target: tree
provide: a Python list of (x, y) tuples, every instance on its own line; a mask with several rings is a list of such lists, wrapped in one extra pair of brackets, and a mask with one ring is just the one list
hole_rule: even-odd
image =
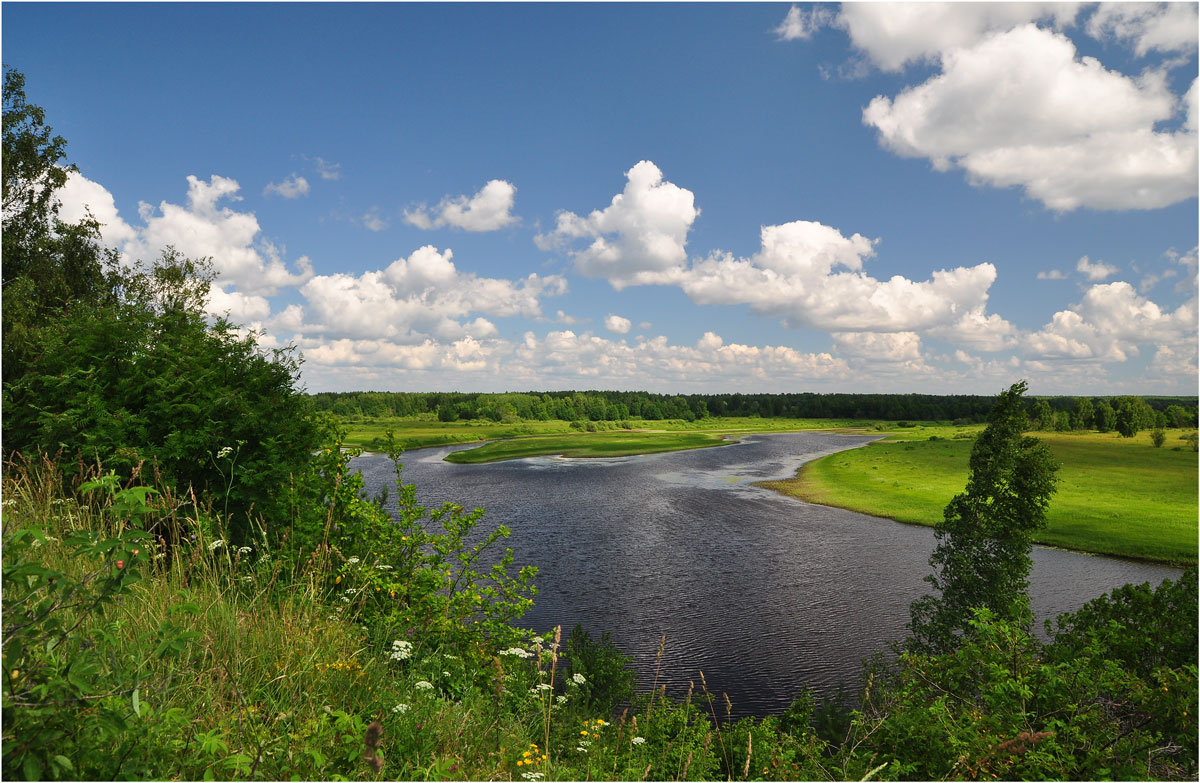
[(1081, 397), (1076, 399), (1074, 406), (1071, 412), (1071, 428), (1074, 430), (1083, 430), (1090, 429), (1093, 423), (1094, 415), (1094, 407), (1090, 398)]
[(1096, 428), (1099, 432), (1104, 433), (1110, 432), (1114, 429), (1116, 420), (1116, 413), (1112, 406), (1106, 401), (1102, 401), (1095, 407), (1094, 414), (1094, 420)]
[(1113, 405), (1116, 412), (1115, 423), (1115, 429), (1123, 437), (1133, 437), (1141, 430), (1154, 425), (1154, 412), (1144, 400), (1139, 397), (1128, 396), (1114, 398)]
[(1032, 410), (1031, 418), (1037, 421), (1037, 429), (1045, 431), (1052, 430), (1054, 426), (1054, 414), (1047, 400), (1043, 399), (1039, 399), (1034, 402)]
[(1027, 423), (1021, 399), (1027, 387), (1022, 380), (1000, 394), (988, 417), (988, 425), (973, 445), (965, 491), (951, 500), (934, 532), (939, 543), (929, 561), (938, 572), (925, 578), (941, 595), (927, 595), (912, 603), (909, 646), (913, 651), (939, 653), (955, 649), (964, 635), (969, 635), (974, 609), (987, 608), (1001, 619), (1027, 624), (1031, 618), (1026, 591), (1033, 535), (1046, 525), (1046, 510), (1055, 487), (1057, 467), (1047, 447), (1035, 438), (1021, 435)]
[(1164, 444), (1166, 437), (1164, 430), (1157, 428), (1151, 431), (1151, 440), (1154, 447), (1159, 449)]
[(107, 294), (116, 257), (100, 248), (99, 224), (89, 219), (72, 225), (58, 219), (59, 203), (55, 195), (73, 169), (65, 160), (66, 141), (45, 124), (44, 109), (26, 102), (24, 74), (6, 68), (3, 86), (3, 230), (2, 234), (3, 338), (3, 380), (15, 378), (42, 349), (42, 329), (69, 307), (94, 304)]
[(299, 361), (290, 349), (262, 351), (254, 333), (244, 333), (224, 318), (211, 323), (205, 309), (213, 276), (208, 262), (184, 258), (169, 248), (151, 266), (119, 264), (115, 255), (102, 251), (95, 220), (69, 226), (58, 219), (54, 191), (66, 180), (65, 142), (46, 127), (42, 110), (25, 102), (23, 76), (6, 70), (4, 83), (3, 284), (4, 305), (3, 452), (61, 454), (66, 472), (83, 461), (116, 471), (124, 482), (134, 478), (150, 483), (157, 476), (184, 494), (190, 486), (203, 504), (206, 496), (238, 526), (247, 526), (250, 511), (284, 521), (291, 487), (298, 485), (324, 440), (325, 430), (299, 386)]

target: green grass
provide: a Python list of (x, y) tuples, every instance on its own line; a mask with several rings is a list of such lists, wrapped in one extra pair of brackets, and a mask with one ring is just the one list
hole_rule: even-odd
[(450, 462), (475, 464), (543, 455), (560, 455), (568, 457), (612, 457), (711, 447), (729, 443), (719, 434), (696, 432), (632, 432), (617, 432), (574, 433), (534, 436), (510, 440), (494, 441), (478, 448), (452, 453), (445, 458)]
[[(1047, 528), (1038, 535), (1037, 542), (1076, 550), (1171, 563), (1197, 563), (1197, 454), (1180, 439), (1185, 430), (1171, 430), (1164, 448), (1152, 448), (1148, 432), (1131, 439), (1096, 433), (1037, 433), (1061, 464), (1058, 490), (1051, 500)], [(811, 502), (844, 508), (915, 524), (932, 525), (940, 521), (946, 503), (964, 489), (972, 440), (960, 436), (981, 429), (924, 427), (906, 431), (869, 447), (831, 455), (805, 465), (795, 479), (767, 484), (771, 488)]]

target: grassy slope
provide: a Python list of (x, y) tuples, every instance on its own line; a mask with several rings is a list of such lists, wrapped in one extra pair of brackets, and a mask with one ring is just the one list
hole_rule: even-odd
[[(1099, 553), (1179, 563), (1197, 562), (1197, 454), (1179, 439), (1184, 431), (1172, 430), (1163, 449), (1152, 448), (1147, 432), (1129, 440), (1099, 433), (1038, 433), (1061, 463), (1060, 483), (1048, 513), (1048, 528), (1037, 537), (1040, 543)], [(964, 487), (972, 440), (951, 438), (957, 430), (950, 428), (919, 428), (869, 447), (832, 455), (805, 465), (796, 479), (770, 484), (771, 488), (813, 502), (846, 508), (911, 523), (933, 525), (942, 518), (943, 507)], [(931, 433), (950, 440), (929, 441)]]

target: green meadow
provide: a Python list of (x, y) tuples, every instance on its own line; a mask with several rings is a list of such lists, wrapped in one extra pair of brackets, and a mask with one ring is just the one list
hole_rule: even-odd
[[(1170, 430), (1163, 448), (1153, 448), (1148, 431), (1129, 439), (1102, 433), (1037, 433), (1060, 462), (1059, 485), (1048, 510), (1048, 527), (1037, 536), (1038, 543), (1089, 552), (1179, 564), (1197, 563), (1197, 453), (1181, 439), (1187, 430)], [(941, 520), (944, 506), (965, 487), (973, 434), (981, 427), (914, 427), (862, 448), (831, 455), (804, 465), (795, 479), (765, 485), (804, 500), (916, 524), (932, 525)]]
[(544, 455), (560, 455), (566, 457), (606, 457), (653, 453), (719, 446), (727, 442), (722, 435), (702, 432), (653, 432), (632, 431), (622, 432), (570, 433), (532, 436), (511, 440), (494, 441), (477, 448), (452, 453), (446, 457), (446, 461), (473, 464)]

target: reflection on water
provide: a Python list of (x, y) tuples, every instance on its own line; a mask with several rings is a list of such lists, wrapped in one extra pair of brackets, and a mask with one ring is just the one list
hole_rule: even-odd
[[(868, 436), (796, 433), (752, 436), (730, 446), (645, 456), (587, 460), (543, 457), (481, 465), (457, 465), (441, 459), (459, 447), (425, 449), (406, 455), (403, 480), (416, 483), (419, 502), (431, 506), (447, 501), (488, 509), (481, 527), (509, 526), (517, 565), (537, 564), (539, 595), (523, 623), (538, 630), (581, 623), (594, 636), (607, 629), (622, 650), (633, 656), (644, 688), (653, 680), (659, 638), (668, 637), (658, 681), (680, 696), (702, 669), (711, 690), (729, 692), (735, 715), (780, 713), (805, 684), (826, 695), (840, 683), (853, 684), (863, 658), (904, 636), (909, 603), (923, 593), (934, 541), (931, 530), (794, 500), (755, 486), (753, 482), (790, 477), (802, 462), (872, 440)], [(1034, 549), (1031, 594), (1038, 624), (1126, 582), (1157, 582), (1179, 574), (1179, 570), (1039, 547)], [(354, 461), (372, 494), (395, 480), (388, 459), (368, 454)]]

